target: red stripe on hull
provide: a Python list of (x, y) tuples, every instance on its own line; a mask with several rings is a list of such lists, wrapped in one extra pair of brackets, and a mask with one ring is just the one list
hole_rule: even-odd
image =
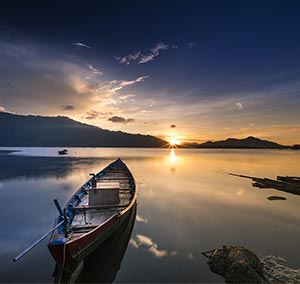
[[(101, 244), (109, 235), (105, 236), (105, 232), (106, 233), (111, 230), (110, 234), (114, 231), (113, 228), (119, 222), (122, 217), (122, 220), (125, 214), (123, 216), (119, 216), (115, 215), (108, 221), (101, 226), (71, 242), (67, 242), (66, 245), (62, 244), (58, 244), (54, 245), (48, 244), (48, 247), (52, 256), (53, 256), (56, 262), (60, 265), (71, 271), (75, 264), (85, 257), (83, 257), (88, 246), (92, 245), (99, 240), (99, 244), (97, 246)], [(103, 239), (100, 241), (101, 237)]]

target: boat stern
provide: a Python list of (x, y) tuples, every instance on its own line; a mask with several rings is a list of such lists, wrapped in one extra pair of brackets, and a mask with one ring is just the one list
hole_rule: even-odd
[(49, 242), (47, 246), (50, 252), (57, 264), (61, 266), (63, 268), (69, 270), (71, 270), (74, 265), (74, 260), (68, 249), (68, 239), (63, 237), (61, 238), (57, 238)]

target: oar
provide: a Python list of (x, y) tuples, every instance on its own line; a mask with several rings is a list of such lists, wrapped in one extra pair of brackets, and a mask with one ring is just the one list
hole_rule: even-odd
[(50, 233), (56, 229), (65, 222), (64, 221), (63, 219), (61, 222), (60, 222), (54, 227), (42, 236), (28, 247), (24, 250), (12, 260), (15, 262), (25, 255), (27, 253), (39, 243), (47, 237)]

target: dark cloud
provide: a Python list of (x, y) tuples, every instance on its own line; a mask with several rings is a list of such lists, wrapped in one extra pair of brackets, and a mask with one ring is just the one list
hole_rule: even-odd
[(74, 110), (75, 110), (75, 107), (72, 105), (63, 105), (61, 106), (63, 110), (71, 110), (69, 111)]
[(176, 126), (177, 125), (173, 124), (169, 126), (172, 128), (176, 128)]
[(114, 123), (121, 123), (125, 124), (127, 123), (131, 123), (135, 122), (135, 119), (130, 119), (132, 118), (127, 119), (123, 117), (118, 116), (115, 116), (111, 117), (107, 120), (110, 121)]
[(14, 85), (10, 82), (0, 82), (0, 89), (3, 88), (12, 88), (13, 86)]
[(83, 118), (85, 119), (92, 120), (98, 118), (101, 114), (102, 116), (102, 113), (94, 110), (90, 110), (92, 111), (87, 112), (84, 116)]

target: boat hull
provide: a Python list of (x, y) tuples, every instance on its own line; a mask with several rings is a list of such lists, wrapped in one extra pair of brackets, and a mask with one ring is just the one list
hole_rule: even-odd
[(136, 205), (136, 200), (123, 214), (115, 215), (106, 222), (92, 231), (77, 239), (71, 242), (48, 244), (48, 249), (58, 265), (62, 266), (65, 270), (71, 271), (79, 262), (83, 260), (89, 255), (107, 239), (115, 232), (120, 225), (128, 219), (133, 209)]

